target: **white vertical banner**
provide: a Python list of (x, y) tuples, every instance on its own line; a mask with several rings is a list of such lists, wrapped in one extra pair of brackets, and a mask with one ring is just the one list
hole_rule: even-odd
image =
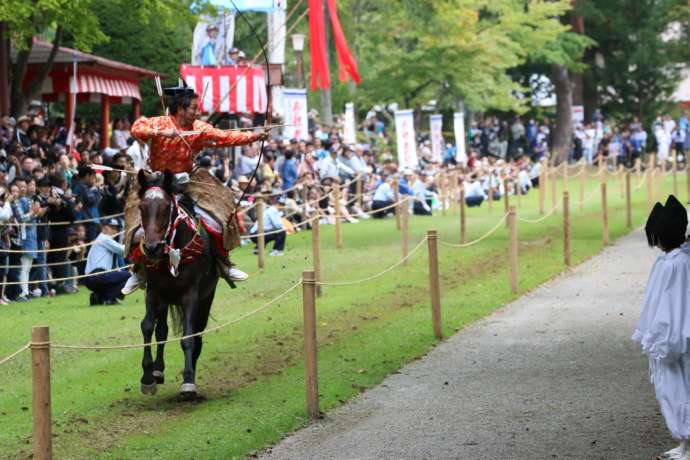
[(443, 160), (443, 151), (444, 143), (442, 131), (443, 123), (443, 114), (434, 114), (430, 116), (430, 132), (432, 152), (432, 161), (440, 164)]
[(468, 159), (466, 151), (465, 140), (466, 136), (465, 133), (464, 116), (464, 112), (455, 112), (454, 115), (454, 133), (456, 145), (456, 161), (462, 164), (467, 164)]
[(351, 145), (356, 143), (356, 124), (355, 117), (354, 104), (350, 102), (345, 105), (344, 125), (343, 140), (345, 144), (349, 144)]
[(306, 89), (289, 89), (285, 88), (283, 92), (285, 123), (284, 136), (290, 139), (307, 140), (309, 135), (308, 130), (307, 101), (307, 94)]
[(398, 161), (400, 169), (411, 168), (415, 169), (418, 165), (418, 160), (416, 150), (416, 139), (414, 127), (414, 113), (412, 109), (406, 110), (395, 110), (395, 126), (397, 141), (397, 149)]
[(275, 0), (274, 5), (275, 9), (268, 13), (267, 25), (268, 33), (268, 48), (269, 62), (275, 64), (285, 64), (286, 29), (286, 16), (287, 0)]

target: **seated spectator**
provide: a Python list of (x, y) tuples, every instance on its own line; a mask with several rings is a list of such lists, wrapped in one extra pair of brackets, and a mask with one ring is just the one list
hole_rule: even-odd
[(468, 207), (479, 207), (483, 201), (487, 198), (482, 186), (478, 179), (475, 177), (471, 177), (469, 181), (464, 181), (465, 193), (465, 201)]
[(431, 198), (425, 182), (426, 178), (422, 173), (418, 173), (416, 177), (413, 180), (412, 188), (411, 188), (413, 199), (413, 215), (423, 215), (430, 216), (432, 215), (431, 202)]
[(372, 211), (378, 211), (373, 213), (373, 218), (382, 218), (389, 214), (391, 214), (395, 212), (393, 205), (394, 204), (395, 196), (394, 190), (391, 186), (389, 177), (384, 176), (383, 180), (376, 189), (371, 206)]
[[(124, 246), (116, 241), (115, 237), (121, 228), (118, 219), (109, 219), (102, 226), (101, 232), (96, 239), (88, 254), (85, 271), (86, 275), (96, 275), (85, 278), (84, 284), (92, 293), (90, 299), (90, 305), (110, 305), (117, 304), (123, 297), (121, 290), (131, 275), (126, 269), (115, 271), (109, 271), (124, 266)], [(98, 272), (106, 272), (101, 274)]]
[[(270, 251), (269, 256), (280, 256), (284, 255), (284, 249), (286, 238), (286, 233), (279, 210), (276, 205), (278, 204), (278, 195), (266, 197), (268, 205), (264, 211), (264, 241), (266, 245), (273, 240), (273, 249)], [(251, 239), (255, 244), (255, 254), (258, 250), (258, 240), (257, 236), (258, 230), (258, 222), (255, 222), (250, 231), (251, 235)]]

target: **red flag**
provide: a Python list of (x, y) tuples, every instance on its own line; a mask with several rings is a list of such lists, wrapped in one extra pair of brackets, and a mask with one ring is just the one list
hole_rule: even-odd
[(330, 74), (326, 51), (324, 18), (324, 14), (322, 4), (322, 0), (309, 0), (309, 19), (310, 41), (311, 73), (311, 83), (310, 87), (312, 91), (316, 91), (319, 81), (321, 90), (330, 88)]
[(340, 81), (346, 81), (347, 78), (346, 73), (350, 75), (354, 82), (358, 84), (362, 81), (358, 72), (356, 61), (349, 48), (340, 23), (337, 11), (336, 0), (327, 0), (327, 3), (331, 20), (333, 34), (339, 65), (339, 77)]

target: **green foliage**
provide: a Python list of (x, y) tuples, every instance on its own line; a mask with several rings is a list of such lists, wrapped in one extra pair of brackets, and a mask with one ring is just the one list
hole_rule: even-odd
[(107, 37), (100, 29), (98, 19), (94, 13), (93, 0), (39, 0), (35, 1), (21, 0), (3, 0), (0, 4), (0, 20), (8, 23), (13, 45), (21, 49), (26, 47), (28, 40), (50, 28), (61, 26), (67, 34), (72, 36), (76, 45), (82, 50), (89, 51), (94, 45), (106, 41)]
[[(578, 0), (577, 12), (584, 17), (586, 33), (599, 44), (588, 56), (589, 66), (585, 76), (586, 90), (609, 117), (628, 117), (632, 112), (649, 121), (658, 111), (668, 108), (670, 98), (680, 79), (680, 71), (690, 57), (688, 26), (690, 19), (690, 6), (686, 0), (636, 0), (633, 8), (629, 0)], [(601, 54), (605, 60), (602, 68), (595, 64), (595, 52)]]
[(571, 8), (568, 0), (548, 2), (533, 0), (446, 0), (431, 2), (422, 0), (362, 2), (358, 0), (342, 1), (340, 11), (346, 29), (349, 24), (353, 32), (346, 35), (358, 37), (355, 50), (364, 82), (356, 93), (360, 107), (395, 101), (405, 107), (419, 107), (432, 99), (439, 100), (439, 109), (454, 108), (460, 99), (473, 110), (522, 110), (524, 102), (514, 95), (524, 89), (509, 77), (508, 71), (529, 60), (573, 66), (589, 42), (568, 32), (569, 27), (561, 23), (560, 18)]

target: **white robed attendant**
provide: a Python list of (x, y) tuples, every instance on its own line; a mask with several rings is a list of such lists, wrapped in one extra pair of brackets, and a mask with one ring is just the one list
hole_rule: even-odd
[(654, 386), (656, 397), (667, 426), (673, 438), (681, 442), (680, 446), (665, 453), (660, 458), (690, 460), (687, 443), (690, 438), (690, 353), (688, 347), (690, 336), (690, 244), (683, 242), (687, 225), (687, 214), (683, 206), (672, 195), (664, 207), (657, 203), (650, 215), (646, 229), (650, 245), (661, 247), (664, 252), (655, 261), (647, 284), (642, 314), (631, 339), (640, 344), (643, 353), (648, 356), (651, 382)]

